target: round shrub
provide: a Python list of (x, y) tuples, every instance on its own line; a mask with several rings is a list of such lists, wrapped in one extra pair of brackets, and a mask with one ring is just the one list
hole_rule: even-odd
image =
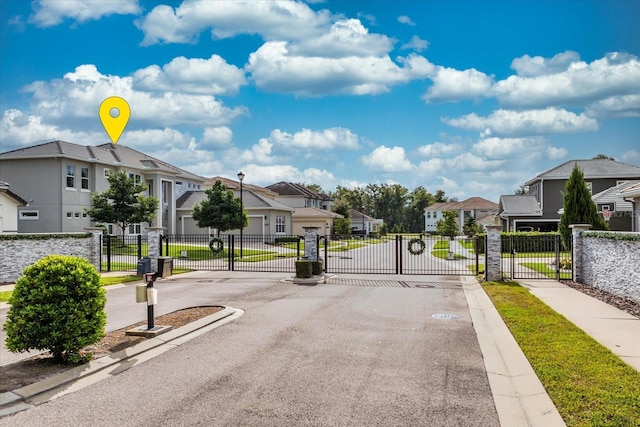
[(104, 311), (106, 300), (106, 293), (100, 282), (100, 276), (93, 266), (82, 258), (58, 255), (49, 255), (23, 270), (23, 274), (18, 280), (9, 302), (11, 304), (4, 327), (7, 334), (6, 345), (11, 352), (21, 352), (33, 349), (42, 350), (49, 350), (56, 360), (67, 363), (79, 363), (88, 360), (91, 355), (81, 355), (79, 350), (100, 340), (105, 334), (106, 315)]

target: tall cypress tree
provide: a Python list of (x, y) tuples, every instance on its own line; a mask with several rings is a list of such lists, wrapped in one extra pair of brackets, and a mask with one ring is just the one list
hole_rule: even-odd
[(565, 248), (568, 248), (571, 238), (571, 230), (568, 225), (575, 224), (591, 224), (593, 230), (607, 230), (608, 228), (604, 219), (597, 211), (597, 207), (591, 196), (590, 192), (584, 181), (584, 175), (576, 163), (568, 180), (566, 183), (563, 204), (563, 211), (558, 228), (564, 242)]

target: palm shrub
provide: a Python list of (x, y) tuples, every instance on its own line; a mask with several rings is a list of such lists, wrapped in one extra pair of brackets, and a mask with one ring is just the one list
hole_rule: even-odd
[(100, 276), (93, 266), (82, 258), (58, 255), (49, 255), (23, 270), (23, 274), (18, 280), (9, 302), (11, 304), (4, 327), (7, 334), (6, 345), (9, 350), (15, 353), (33, 349), (50, 351), (55, 360), (64, 363), (79, 363), (90, 359), (91, 355), (82, 355), (79, 350), (100, 340), (105, 335), (106, 315), (104, 311), (106, 300), (106, 293), (100, 282)]

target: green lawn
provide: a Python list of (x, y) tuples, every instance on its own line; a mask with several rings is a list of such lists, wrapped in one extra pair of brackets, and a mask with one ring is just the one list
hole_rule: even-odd
[[(478, 271), (480, 274), (484, 273), (484, 264), (479, 263), (478, 266)], [(469, 269), (475, 273), (475, 265), (473, 264), (471, 264), (467, 266)]]
[(483, 286), (534, 369), (565, 422), (569, 426), (640, 426), (640, 373), (625, 363), (611, 352), (516, 283), (512, 282), (487, 282)]
[(450, 247), (450, 241), (448, 240), (438, 240), (435, 244), (433, 248), (435, 250), (446, 250), (448, 251)]
[[(548, 264), (544, 263), (525, 262), (520, 264), (535, 271), (539, 273), (543, 274), (552, 279), (556, 279), (556, 274), (554, 269), (550, 268)], [(560, 279), (572, 280), (572, 273), (568, 271), (560, 271)]]
[[(555, 252), (516, 252), (515, 258), (555, 258), (556, 255)], [(571, 257), (571, 253), (563, 251), (564, 252), (560, 252), (560, 257)], [(504, 252), (502, 254), (502, 258), (510, 258), (512, 254)]]
[(474, 241), (472, 240), (458, 240), (458, 243), (463, 247), (468, 250), (473, 251), (474, 249)]
[[(445, 250), (435, 250), (431, 251), (431, 255), (435, 257), (443, 259), (447, 259), (448, 253), (449, 255), (449, 250), (447, 249), (443, 249)], [(464, 256), (459, 254), (454, 253), (453, 255), (455, 260), (460, 259), (468, 259)]]
[(2, 291), (4, 292), (0, 292), (0, 302), (7, 302), (11, 296), (12, 295), (12, 291)]

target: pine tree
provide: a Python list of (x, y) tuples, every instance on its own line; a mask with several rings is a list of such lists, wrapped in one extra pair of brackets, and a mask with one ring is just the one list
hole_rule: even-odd
[(571, 239), (571, 229), (568, 227), (572, 224), (590, 224), (592, 229), (597, 230), (605, 230), (608, 228), (604, 219), (597, 211), (597, 207), (592, 199), (591, 194), (584, 181), (584, 175), (576, 163), (572, 171), (571, 175), (566, 183), (563, 204), (563, 211), (558, 228), (562, 238), (565, 248), (569, 247)]

